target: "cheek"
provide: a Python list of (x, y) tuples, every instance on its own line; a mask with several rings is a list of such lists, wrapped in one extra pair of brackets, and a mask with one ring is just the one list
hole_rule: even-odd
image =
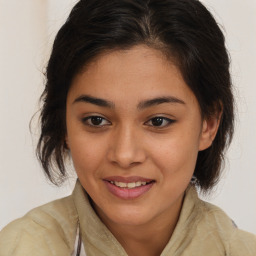
[(80, 134), (76, 134), (75, 136), (70, 137), (69, 141), (71, 142), (70, 145), (70, 149), (73, 162), (76, 171), (78, 176), (87, 176), (94, 175), (98, 174), (96, 172), (99, 168), (100, 164), (104, 161), (104, 155), (105, 150), (102, 144), (96, 143), (96, 141), (92, 139), (91, 139), (83, 134), (79, 135)]
[(170, 175), (175, 174), (178, 172), (182, 175), (190, 175), (194, 170), (197, 158), (198, 152), (198, 138), (196, 134), (192, 134), (186, 133), (181, 131), (174, 134), (165, 139), (160, 142), (158, 142), (158, 146), (154, 148), (154, 151), (152, 151), (152, 158), (155, 164), (159, 166), (161, 170), (163, 170), (165, 175)]

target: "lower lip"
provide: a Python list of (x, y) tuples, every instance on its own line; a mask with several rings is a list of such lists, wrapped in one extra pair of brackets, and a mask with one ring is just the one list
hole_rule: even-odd
[(141, 196), (151, 189), (155, 182), (149, 183), (149, 184), (138, 187), (132, 188), (121, 188), (107, 181), (104, 181), (109, 191), (114, 195), (122, 199), (133, 199), (137, 198)]

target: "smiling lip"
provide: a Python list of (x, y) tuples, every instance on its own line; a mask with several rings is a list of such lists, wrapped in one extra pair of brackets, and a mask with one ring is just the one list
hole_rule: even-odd
[(110, 176), (112, 177), (107, 177), (102, 180), (109, 181), (114, 181), (128, 183), (141, 181), (142, 182), (150, 182), (154, 180), (146, 178), (145, 178), (138, 176), (123, 177), (121, 176)]
[[(126, 177), (116, 176), (111, 176), (113, 177), (108, 177), (103, 179), (104, 182), (107, 188), (111, 193), (119, 198), (124, 199), (133, 199), (137, 198), (141, 196), (151, 189), (155, 182), (154, 180), (141, 177), (137, 176)], [(135, 187), (131, 188), (125, 187), (121, 187), (117, 186), (112, 182), (132, 183), (141, 182), (145, 182), (148, 184)]]

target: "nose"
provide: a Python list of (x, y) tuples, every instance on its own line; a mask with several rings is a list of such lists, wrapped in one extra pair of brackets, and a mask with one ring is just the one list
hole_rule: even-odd
[(136, 127), (125, 127), (117, 130), (113, 135), (111, 139), (110, 147), (108, 153), (108, 160), (113, 163), (124, 169), (127, 169), (133, 166), (144, 162), (146, 158), (146, 152), (143, 147), (142, 137), (140, 135), (136, 130)]

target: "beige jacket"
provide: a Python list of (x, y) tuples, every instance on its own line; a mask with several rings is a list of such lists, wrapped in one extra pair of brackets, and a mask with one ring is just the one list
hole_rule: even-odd
[[(86, 256), (128, 256), (123, 248), (107, 228), (99, 219), (92, 208), (79, 182), (78, 181), (72, 195), (68, 197), (55, 201), (35, 209), (31, 211), (21, 219), (16, 220), (11, 223), (0, 232), (0, 256), (66, 256), (77, 255), (74, 248), (76, 243), (78, 224), (79, 222), (83, 245), (85, 249)], [(179, 220), (172, 236), (161, 255), (164, 256), (256, 256), (256, 236), (235, 228), (230, 219), (221, 209), (199, 199), (196, 191), (194, 187), (189, 187), (186, 192), (185, 198)]]

